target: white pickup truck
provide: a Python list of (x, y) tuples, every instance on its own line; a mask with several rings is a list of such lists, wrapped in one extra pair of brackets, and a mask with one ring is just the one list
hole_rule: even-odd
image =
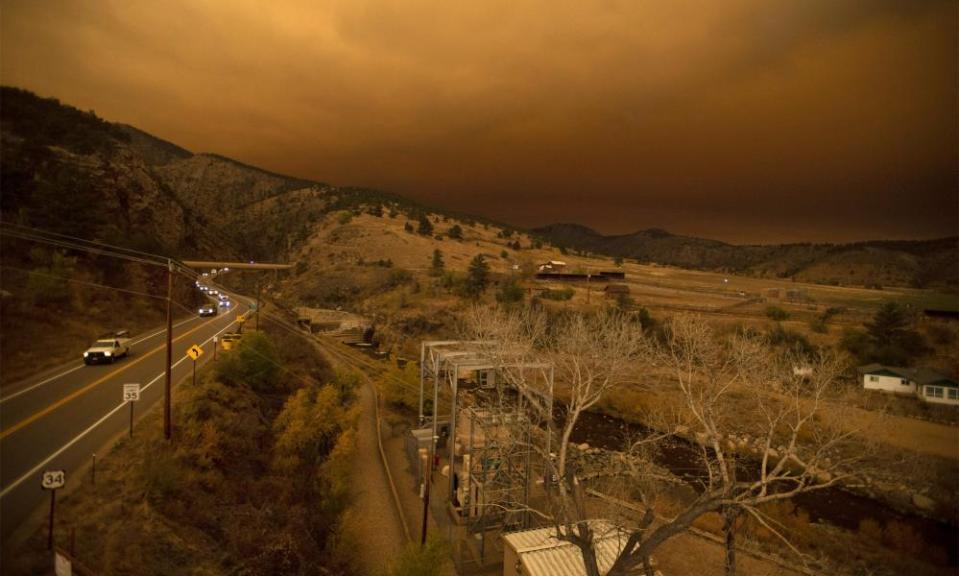
[(124, 330), (99, 337), (96, 342), (83, 353), (84, 363), (88, 365), (94, 364), (102, 362), (113, 363), (117, 358), (128, 356), (130, 348), (130, 340), (129, 333)]

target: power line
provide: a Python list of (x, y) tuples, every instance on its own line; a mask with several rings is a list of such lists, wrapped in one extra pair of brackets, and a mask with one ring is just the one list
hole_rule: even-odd
[[(195, 281), (200, 275), (187, 267), (183, 266), (175, 259), (124, 247), (75, 237), (48, 231), (4, 222), (0, 222), (0, 234), (9, 237), (88, 253), (101, 256), (111, 257), (144, 264), (167, 267), (169, 263), (174, 263), (173, 271), (185, 277)], [(150, 258), (144, 258), (135, 254), (139, 254)]]
[(167, 259), (167, 257), (134, 249), (116, 245), (94, 240), (89, 240), (78, 237), (51, 231), (8, 222), (0, 221), (0, 227), (6, 226), (35, 233), (36, 234), (42, 234), (95, 245), (140, 255), (154, 258), (162, 261)]
[[(78, 280), (64, 276), (33, 271), (7, 265), (0, 265), (0, 268), (17, 271), (23, 273), (57, 279), (72, 283), (102, 288), (124, 293), (147, 297), (164, 301), (168, 298), (164, 296), (143, 292), (92, 282)], [(175, 300), (171, 300), (172, 304), (192, 314), (194, 309), (186, 306)]]
[(22, 273), (56, 279), (77, 284), (104, 288), (120, 292), (143, 296), (158, 299), (165, 300), (165, 297), (153, 294), (127, 289), (120, 288), (103, 284), (92, 282), (77, 280), (64, 276), (33, 271), (3, 264), (0, 268), (17, 271)]
[(150, 264), (160, 266), (165, 264), (130, 255), (99, 248), (91, 247), (66, 241), (58, 240), (16, 231), (0, 229), (0, 235), (12, 238), (83, 252), (101, 256), (106, 256), (130, 261), (140, 263)]

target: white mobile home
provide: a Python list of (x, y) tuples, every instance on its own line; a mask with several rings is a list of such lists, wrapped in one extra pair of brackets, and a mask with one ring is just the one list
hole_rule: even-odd
[(920, 398), (924, 401), (931, 403), (954, 405), (959, 405), (959, 382), (948, 378), (944, 377), (924, 382), (920, 386)]
[(914, 394), (918, 391), (910, 369), (886, 366), (879, 364), (871, 364), (857, 368), (862, 380), (864, 389), (907, 394)]
[(888, 366), (877, 364), (871, 364), (857, 368), (861, 378), (864, 389), (878, 390), (896, 393), (916, 394), (920, 400), (927, 402), (941, 404), (959, 405), (959, 382), (928, 368), (907, 368)]

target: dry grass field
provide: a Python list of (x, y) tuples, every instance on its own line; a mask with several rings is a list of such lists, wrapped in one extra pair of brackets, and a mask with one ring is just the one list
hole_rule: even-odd
[[(514, 233), (508, 238), (500, 237), (501, 229), (492, 225), (472, 224), (431, 215), (435, 236), (426, 236), (404, 230), (405, 224), (417, 225), (404, 215), (376, 217), (365, 213), (351, 217), (346, 224), (334, 213), (319, 223), (295, 259), (303, 261), (310, 272), (354, 269), (384, 260), (419, 275), (427, 273), (434, 249), (441, 249), (447, 270), (465, 271), (470, 260), (480, 254), (484, 255), (494, 273), (522, 277), (526, 287), (542, 286), (557, 287), (560, 283), (528, 279), (529, 272), (547, 260), (561, 260), (567, 263), (567, 270), (577, 272), (624, 270), (631, 297), (638, 306), (665, 313), (687, 311), (703, 314), (724, 322), (766, 320), (766, 307), (775, 305), (791, 313), (786, 327), (798, 329), (828, 308), (842, 308), (843, 312), (834, 318), (829, 333), (836, 333), (835, 326), (859, 325), (887, 301), (906, 302), (919, 309), (928, 307), (959, 309), (959, 295), (906, 288), (888, 287), (882, 290), (852, 287), (842, 287), (794, 282), (788, 279), (760, 278), (625, 262), (620, 268), (608, 257), (562, 254), (560, 250), (546, 244), (534, 249), (534, 238), (525, 233)], [(599, 305), (604, 302), (602, 282), (561, 283), (573, 287), (575, 294), (569, 306)], [(464, 233), (461, 241), (448, 238), (448, 228), (458, 224)], [(789, 300), (786, 291), (799, 291), (801, 298)], [(507, 245), (517, 240), (523, 249), (516, 251)]]

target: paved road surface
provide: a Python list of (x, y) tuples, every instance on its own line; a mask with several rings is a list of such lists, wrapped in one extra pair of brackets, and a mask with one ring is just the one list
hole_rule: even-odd
[[(113, 364), (85, 366), (79, 356), (89, 343), (78, 344), (78, 360), (21, 385), (5, 389), (0, 401), (0, 537), (4, 543), (40, 507), (49, 502), (49, 495), (39, 486), (42, 470), (61, 469), (66, 471), (68, 483), (81, 481), (70, 472), (91, 461), (91, 455), (129, 427), (129, 408), (121, 402), (123, 383), (140, 383), (141, 399), (134, 408), (140, 415), (164, 397), (165, 332), (159, 329), (133, 339), (130, 355)], [(234, 305), (230, 312), (214, 317), (189, 319), (174, 325), (173, 360), (173, 382), (191, 374), (191, 361), (184, 354), (191, 345), (198, 344), (206, 351), (199, 361), (208, 361), (212, 356), (212, 337), (222, 332), (234, 330), (238, 312), (246, 311), (248, 305), (234, 297)]]

